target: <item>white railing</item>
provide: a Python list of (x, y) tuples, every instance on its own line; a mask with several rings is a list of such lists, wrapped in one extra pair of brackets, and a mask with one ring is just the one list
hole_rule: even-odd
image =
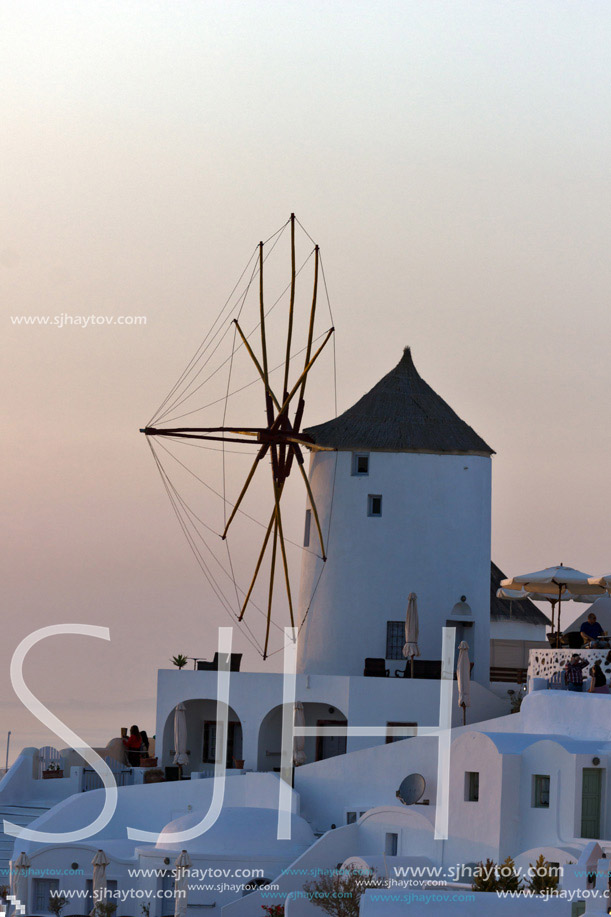
[[(111, 770), (118, 787), (134, 785), (134, 773), (131, 767), (123, 765), (115, 759), (105, 756), (104, 760)], [(81, 790), (84, 792), (96, 789), (102, 788), (103, 783), (96, 771), (88, 767), (83, 767)]]
[(584, 669), (584, 677), (587, 677), (590, 668), (597, 660), (600, 664), (601, 668), (607, 678), (607, 682), (611, 683), (611, 649), (591, 649), (577, 650), (564, 647), (556, 649), (530, 649), (529, 654), (528, 679), (536, 677), (550, 679), (554, 674), (564, 671), (565, 665), (576, 652), (589, 664)]

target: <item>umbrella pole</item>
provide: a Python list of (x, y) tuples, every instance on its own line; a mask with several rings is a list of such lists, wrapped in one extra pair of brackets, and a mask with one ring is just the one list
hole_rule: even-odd
[(413, 679), (414, 675), (414, 659), (413, 654), (410, 658), (410, 678)]
[(559, 648), (561, 644), (560, 620), (561, 616), (561, 602), (562, 594), (559, 589), (558, 607), (557, 630), (557, 635), (556, 648)]
[(556, 602), (552, 600), (550, 603), (551, 605), (551, 629), (552, 637), (553, 639), (554, 631), (554, 620), (555, 608)]
[(463, 720), (463, 726), (467, 725), (466, 724), (466, 705), (464, 704), (462, 704)]

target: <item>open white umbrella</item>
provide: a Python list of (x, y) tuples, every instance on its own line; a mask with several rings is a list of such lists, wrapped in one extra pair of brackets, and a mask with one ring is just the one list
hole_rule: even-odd
[(595, 586), (599, 586), (603, 588), (611, 593), (611, 574), (607, 574), (600, 577), (589, 577), (589, 584)]
[[(295, 766), (300, 766), (306, 763), (305, 746), (305, 736), (295, 735), (293, 742), (293, 762)], [(294, 727), (305, 727), (305, 716), (303, 703), (297, 702), (294, 708)]]
[(580, 596), (590, 595), (594, 596), (603, 594), (605, 590), (601, 585), (590, 584), (591, 576), (575, 569), (562, 564), (535, 572), (501, 580), (501, 588), (505, 590), (522, 590), (532, 594), (532, 598), (539, 596), (554, 595), (558, 596), (558, 617), (557, 626), (558, 642), (560, 635), (560, 622), (562, 601), (567, 594)]
[(458, 705), (463, 709), (463, 725), (466, 725), (466, 709), (470, 704), (470, 662), (468, 652), (469, 648), (467, 642), (462, 641), (459, 645), (459, 650), (457, 666)]
[[(28, 876), (31, 865), (29, 859), (25, 853), (21, 852), (18, 858), (11, 863), (11, 878), (10, 883), (11, 889), (11, 893), (17, 900), (14, 905), (20, 904), (25, 908), (25, 913), (28, 913), (27, 891), (28, 889)], [(12, 909), (16, 913), (16, 906)]]
[(188, 879), (189, 875), (188, 871), (191, 866), (191, 860), (186, 850), (182, 850), (175, 862), (175, 906), (174, 913), (175, 917), (186, 917), (187, 911)]
[(174, 756), (173, 763), (181, 767), (189, 763), (189, 758), (187, 752), (187, 733), (186, 710), (184, 703), (180, 703), (175, 707), (174, 716), (174, 748), (175, 752)]
[[(496, 593), (497, 597), (503, 599), (511, 601), (518, 601), (527, 599), (539, 602), (544, 601), (548, 602), (551, 606), (551, 631), (554, 632), (554, 618), (556, 606), (560, 600), (559, 594), (537, 594), (521, 590), (514, 590), (499, 588)], [(570, 593), (565, 593), (562, 597), (562, 601), (570, 601), (585, 603), (592, 603), (599, 596), (591, 595), (574, 595)]]
[(92, 892), (93, 898), (93, 907), (90, 913), (96, 915), (97, 904), (105, 902), (105, 894), (107, 886), (106, 869), (110, 862), (107, 856), (103, 850), (99, 849), (91, 862), (94, 868), (93, 871)]
[(405, 625), (405, 643), (402, 650), (403, 657), (410, 660), (410, 674), (413, 679), (413, 659), (421, 654), (418, 646), (419, 628), (417, 602), (417, 595), (413, 592), (408, 595), (408, 601)]

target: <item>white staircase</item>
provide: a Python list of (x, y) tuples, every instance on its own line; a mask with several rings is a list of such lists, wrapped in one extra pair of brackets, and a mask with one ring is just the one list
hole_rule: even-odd
[(0, 810), (0, 885), (9, 885), (9, 862), (11, 858), (14, 844), (16, 839), (10, 835), (5, 835), (2, 828), (4, 819), (21, 826), (27, 826), (35, 819), (47, 811), (49, 807), (45, 807), (14, 805), (1, 805)]

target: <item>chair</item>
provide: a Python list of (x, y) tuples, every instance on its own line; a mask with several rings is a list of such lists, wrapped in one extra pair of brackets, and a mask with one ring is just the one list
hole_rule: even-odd
[[(196, 660), (196, 668), (200, 671), (217, 671), (219, 662), (219, 654), (216, 652), (212, 661)], [(239, 672), (241, 662), (242, 654), (232, 653), (230, 657), (230, 671), (235, 672)]]
[(549, 684), (548, 686), (550, 690), (566, 690), (565, 675), (564, 671), (558, 671), (553, 674), (549, 680)]
[(389, 677), (389, 669), (385, 668), (385, 660), (381, 658), (366, 657), (365, 660), (364, 676), (373, 677)]
[(579, 632), (567, 632), (563, 634), (562, 641), (563, 645), (571, 649), (581, 649), (583, 646), (583, 639)]
[[(441, 680), (441, 660), (430, 660), (414, 659), (414, 663), (413, 668), (414, 678), (425, 679), (430, 679)], [(411, 671), (410, 660), (408, 660), (403, 671), (399, 669), (395, 670), (395, 677), (411, 678)], [(473, 667), (473, 663), (471, 663), (471, 670)]]

